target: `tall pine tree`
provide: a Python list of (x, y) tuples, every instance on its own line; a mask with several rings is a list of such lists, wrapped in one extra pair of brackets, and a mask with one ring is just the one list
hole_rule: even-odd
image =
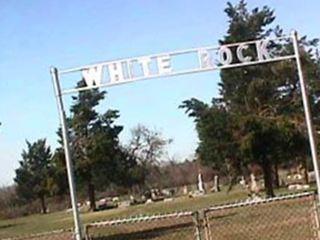
[[(213, 100), (210, 106), (195, 99), (187, 100), (181, 105), (195, 120), (200, 142), (197, 150), (203, 162), (211, 164), (234, 174), (238, 174), (253, 163), (260, 165), (263, 171), (266, 192), (268, 196), (274, 196), (274, 171), (283, 158), (287, 160), (298, 157), (306, 159), (306, 144), (302, 144), (294, 151), (294, 147), (300, 142), (306, 143), (306, 137), (303, 110), (301, 102), (299, 82), (294, 64), (290, 61), (237, 68), (221, 70), (220, 97)], [(271, 27), (275, 19), (274, 12), (268, 7), (256, 8), (249, 12), (245, 1), (241, 0), (239, 4), (233, 5), (229, 2), (225, 11), (228, 17), (229, 24), (226, 36), (220, 40), (220, 44), (226, 44), (264, 38), (271, 36), (280, 36), (283, 31), (279, 26)], [(318, 40), (307, 41), (304, 37), (301, 41), (304, 47), (302, 50), (306, 73), (312, 85), (320, 74), (314, 75), (319, 68), (312, 51)], [(285, 53), (292, 53), (292, 45), (288, 41), (281, 44), (273, 43), (274, 54), (281, 55)], [(319, 93), (313, 88), (310, 92), (311, 103), (317, 120), (319, 115), (314, 109), (319, 105)], [(251, 48), (247, 50), (254, 53), (255, 50)]]
[[(106, 187), (111, 182), (116, 181), (118, 171), (122, 159), (120, 157), (122, 153), (119, 144), (119, 135), (123, 128), (122, 126), (115, 125), (114, 122), (119, 116), (118, 111), (114, 110), (109, 110), (105, 113), (101, 115), (95, 110), (100, 101), (104, 99), (105, 92), (101, 92), (96, 89), (79, 92), (78, 96), (73, 97), (74, 103), (71, 108), (72, 116), (71, 115), (72, 154), (75, 164), (77, 178), (81, 184), (86, 186), (90, 203), (90, 208), (95, 211), (96, 205), (95, 193), (96, 187)], [(86, 86), (83, 80), (78, 83), (78, 87)]]
[(16, 169), (16, 176), (14, 180), (17, 185), (17, 192), (20, 198), (27, 202), (32, 200), (39, 199), (41, 204), (42, 213), (47, 213), (47, 208), (45, 198), (49, 195), (51, 186), (52, 178), (51, 152), (50, 147), (46, 146), (46, 139), (41, 139), (33, 143), (27, 142), (27, 149), (22, 151), (22, 159), (19, 163), (20, 165), (18, 169)]

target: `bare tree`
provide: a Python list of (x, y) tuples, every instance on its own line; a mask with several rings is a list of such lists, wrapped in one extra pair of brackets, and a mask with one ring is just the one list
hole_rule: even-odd
[(158, 164), (163, 158), (166, 153), (166, 146), (172, 142), (172, 139), (167, 139), (163, 137), (161, 132), (156, 130), (152, 130), (141, 124), (139, 124), (131, 130), (131, 137), (129, 141), (128, 150), (130, 154), (136, 158), (137, 162), (143, 173), (143, 178), (142, 182), (146, 185), (147, 179), (151, 177), (150, 175), (157, 175), (157, 168)]
[(131, 130), (131, 138), (129, 144), (129, 149), (131, 154), (135, 156), (141, 165), (155, 164), (159, 162), (166, 152), (166, 146), (172, 142), (172, 139), (168, 139), (164, 138), (160, 132), (156, 130), (152, 130), (141, 124), (139, 124)]

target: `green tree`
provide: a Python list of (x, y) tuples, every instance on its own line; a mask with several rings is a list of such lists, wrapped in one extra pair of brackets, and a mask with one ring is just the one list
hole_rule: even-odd
[(18, 169), (16, 169), (16, 176), (14, 180), (17, 185), (17, 191), (18, 195), (22, 200), (27, 201), (39, 199), (41, 204), (42, 213), (47, 213), (47, 209), (45, 199), (50, 193), (50, 186), (52, 181), (51, 176), (52, 171), (51, 164), (51, 152), (50, 147), (46, 146), (46, 139), (41, 139), (33, 143), (27, 142), (27, 149), (22, 151), (22, 159), (19, 163), (20, 165)]
[(211, 106), (193, 98), (185, 101), (181, 104), (180, 108), (185, 108), (189, 117), (195, 118), (196, 128), (198, 133), (199, 143), (197, 150), (197, 154), (199, 155), (201, 162), (206, 165), (210, 165), (215, 169), (219, 169), (220, 173), (227, 176), (231, 171), (240, 169), (240, 158), (239, 145), (236, 140), (238, 129), (237, 123), (234, 116), (228, 112), (224, 105), (220, 103), (214, 98)]
[[(95, 108), (104, 97), (105, 92), (100, 92), (96, 89), (92, 90), (79, 92), (78, 96), (72, 98), (74, 102), (71, 108), (72, 115), (71, 118), (71, 124), (72, 128), (71, 132), (72, 140), (72, 155), (75, 163), (77, 179), (83, 184), (87, 186), (88, 195), (90, 203), (90, 207), (92, 210), (96, 210), (95, 197), (95, 193), (96, 187), (105, 187), (113, 181), (116, 181), (118, 176), (120, 163), (123, 162), (121, 149), (119, 145), (119, 135), (123, 128), (122, 126), (119, 126), (114, 123), (119, 116), (118, 110), (109, 110), (103, 114), (98, 114)], [(78, 83), (78, 87), (85, 86), (85, 82), (83, 80)]]
[[(198, 100), (192, 99), (184, 102), (181, 106), (186, 109), (190, 116), (195, 118), (200, 143), (198, 149), (201, 159), (206, 163), (210, 163), (216, 166), (230, 166), (229, 172), (239, 173), (251, 163), (258, 163), (263, 170), (267, 196), (273, 196), (273, 173), (280, 162), (280, 158), (291, 159), (297, 157), (306, 159), (306, 148), (299, 151), (290, 151), (295, 142), (305, 141), (305, 126), (300, 94), (300, 88), (296, 70), (291, 61), (230, 69), (221, 71), (220, 98), (213, 99), (211, 107)], [(230, 2), (225, 10), (229, 20), (227, 34), (219, 43), (226, 44), (269, 37), (282, 35), (282, 29), (278, 26), (270, 28), (275, 19), (274, 13), (267, 5), (261, 9), (255, 7), (252, 11), (248, 10), (246, 2), (242, 0), (234, 6)], [(310, 85), (315, 84), (315, 69), (319, 69), (312, 52), (318, 40), (307, 41), (305, 37), (301, 40), (304, 63), (307, 76), (311, 78)], [(280, 55), (292, 53), (292, 44), (288, 41), (278, 43), (272, 43), (273, 54)], [(313, 88), (310, 95), (313, 112), (319, 103), (319, 93)], [(254, 53), (254, 49), (249, 48), (248, 51)], [(320, 113), (315, 113), (318, 119)]]
[[(67, 172), (65, 158), (65, 154), (63, 144), (62, 134), (62, 130), (60, 127), (57, 132), (59, 146), (55, 149), (52, 159), (53, 174), (54, 182), (53, 186), (51, 190), (53, 194), (62, 196), (68, 192), (68, 185)], [(70, 121), (68, 121), (68, 122), (70, 126)]]

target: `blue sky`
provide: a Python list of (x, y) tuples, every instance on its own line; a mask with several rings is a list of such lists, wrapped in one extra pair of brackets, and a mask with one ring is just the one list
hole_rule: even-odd
[[(66, 68), (106, 60), (151, 54), (180, 49), (216, 44), (225, 33), (227, 25), (227, 19), (223, 11), (226, 6), (226, 1), (220, 0), (134, 0), (118, 0), (66, 1), (14, 0), (8, 1), (0, 0), (0, 120), (2, 124), (0, 131), (0, 185), (11, 184), (26, 139), (33, 141), (39, 138), (46, 138), (53, 149), (56, 145), (56, 130), (59, 124), (57, 111), (48, 67), (53, 65), (59, 68)], [(151, 80), (110, 88), (106, 100), (98, 107), (102, 112), (110, 108), (120, 109), (121, 116), (118, 122), (126, 127), (120, 138), (125, 144), (131, 128), (139, 123), (162, 131), (164, 136), (175, 139), (168, 152), (179, 159), (183, 159), (193, 153), (197, 143), (197, 137), (193, 123), (178, 106), (183, 100), (194, 97), (207, 101), (218, 94), (219, 72), (212, 72)], [(294, 28), (311, 37), (319, 37), (320, 4), (318, 0), (301, 1), (297, 0), (248, 0), (250, 7), (268, 5), (276, 10), (276, 23), (281, 25), (288, 32)]]

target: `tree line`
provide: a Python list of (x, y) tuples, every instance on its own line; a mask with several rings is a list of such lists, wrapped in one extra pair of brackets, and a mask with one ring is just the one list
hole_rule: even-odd
[[(194, 98), (184, 101), (180, 107), (184, 109), (188, 115), (194, 119), (200, 142), (197, 151), (202, 161), (231, 175), (234, 183), (239, 175), (245, 175), (250, 165), (257, 164), (262, 168), (266, 192), (268, 196), (274, 196), (273, 187), (278, 184), (273, 180), (278, 178), (278, 165), (299, 162), (308, 170), (308, 164), (309, 148), (301, 96), (301, 92), (295, 60), (252, 66), (223, 70), (220, 74), (221, 81), (219, 84), (220, 96), (213, 98), (210, 104)], [(229, 24), (226, 35), (220, 40), (220, 44), (226, 44), (270, 37), (281, 37), (284, 32), (280, 26), (274, 24), (275, 18), (274, 11), (266, 6), (261, 9), (255, 8), (250, 11), (245, 1), (241, 1), (233, 6), (230, 2), (225, 10)], [(314, 123), (319, 128), (320, 113), (319, 109), (320, 105), (320, 61), (318, 49), (318, 39), (308, 40), (305, 36), (300, 39), (300, 48), (305, 76), (308, 82), (308, 91)], [(273, 54), (279, 56), (293, 54), (292, 42), (288, 41), (282, 44), (272, 43)], [(250, 47), (247, 52), (254, 51)]]
[[(308, 162), (309, 150), (301, 96), (301, 90), (294, 60), (225, 70), (220, 72), (219, 96), (212, 99), (211, 103), (206, 103), (198, 99), (193, 98), (186, 100), (179, 106), (194, 120), (199, 140), (199, 144), (196, 151), (197, 158), (201, 163), (215, 170), (222, 176), (230, 176), (230, 188), (236, 183), (239, 176), (248, 174), (251, 165), (255, 164), (261, 166), (267, 196), (274, 196), (274, 188), (278, 183), (278, 167), (296, 163), (300, 163), (307, 169), (311, 168)], [(91, 210), (96, 210), (95, 192), (116, 185), (128, 189), (142, 191), (147, 188), (150, 171), (154, 174), (159, 173), (158, 163), (164, 153), (165, 147), (173, 140), (164, 138), (159, 132), (151, 130), (140, 124), (133, 130), (129, 144), (125, 146), (120, 143), (119, 136), (124, 128), (116, 123), (120, 113), (116, 110), (108, 110), (103, 113), (98, 113), (95, 108), (104, 99), (106, 92), (95, 89), (81, 92), (72, 98), (71, 115), (68, 122), (72, 156), (78, 188), (87, 192)], [(22, 159), (16, 173), (15, 181), (18, 195), (25, 202), (36, 199), (40, 200), (43, 212), (46, 212), (45, 197), (57, 194), (66, 194), (68, 190), (61, 133), (59, 128), (57, 134), (60, 147), (52, 151), (43, 138), (33, 143), (27, 142), (27, 147), (22, 153)], [(228, 3), (225, 10), (228, 20), (228, 28), (225, 36), (218, 42), (226, 44), (283, 35), (284, 30), (280, 26), (275, 24), (275, 12), (268, 7), (249, 9), (245, 1), (241, 0), (236, 4)], [(320, 99), (320, 61), (317, 39), (308, 40), (306, 36), (300, 39), (301, 55), (305, 76), (308, 82), (308, 89), (314, 123), (318, 129), (320, 125), (320, 113), (319, 109)], [(281, 44), (274, 42), (272, 48), (276, 56), (293, 53), (292, 44), (289, 40)], [(78, 88), (86, 85), (82, 79), (78, 84)], [(170, 164), (163, 169), (170, 173)], [(246, 51), (251, 52), (256, 50), (249, 47)]]
[[(90, 203), (90, 209), (96, 210), (96, 191), (102, 191), (112, 185), (120, 186), (127, 189), (139, 188), (139, 192), (145, 190), (149, 173), (164, 154), (166, 145), (172, 141), (163, 137), (159, 131), (149, 129), (143, 125), (139, 125), (131, 131), (131, 137), (129, 142), (126, 146), (120, 145), (119, 136), (123, 129), (123, 126), (117, 125), (116, 121), (119, 117), (119, 111), (110, 109), (101, 114), (95, 110), (99, 103), (104, 99), (106, 92), (95, 89), (94, 90), (84, 91), (73, 97), (73, 103), (71, 107), (71, 115), (67, 122), (69, 131), (70, 143), (72, 159), (74, 167), (76, 182), (80, 191), (86, 191), (88, 199)], [(57, 130), (58, 141), (60, 146), (52, 152), (45, 139), (41, 139), (33, 143), (27, 142), (27, 149), (23, 150), (19, 168), (16, 171), (16, 176), (14, 180), (17, 186), (16, 189), (19, 197), (26, 202), (32, 200), (38, 199), (41, 203), (42, 212), (47, 213), (45, 198), (49, 196), (66, 194), (68, 190), (68, 184), (66, 170), (65, 158), (61, 128)], [(78, 87), (84, 86), (85, 82), (82, 80), (78, 82)]]

